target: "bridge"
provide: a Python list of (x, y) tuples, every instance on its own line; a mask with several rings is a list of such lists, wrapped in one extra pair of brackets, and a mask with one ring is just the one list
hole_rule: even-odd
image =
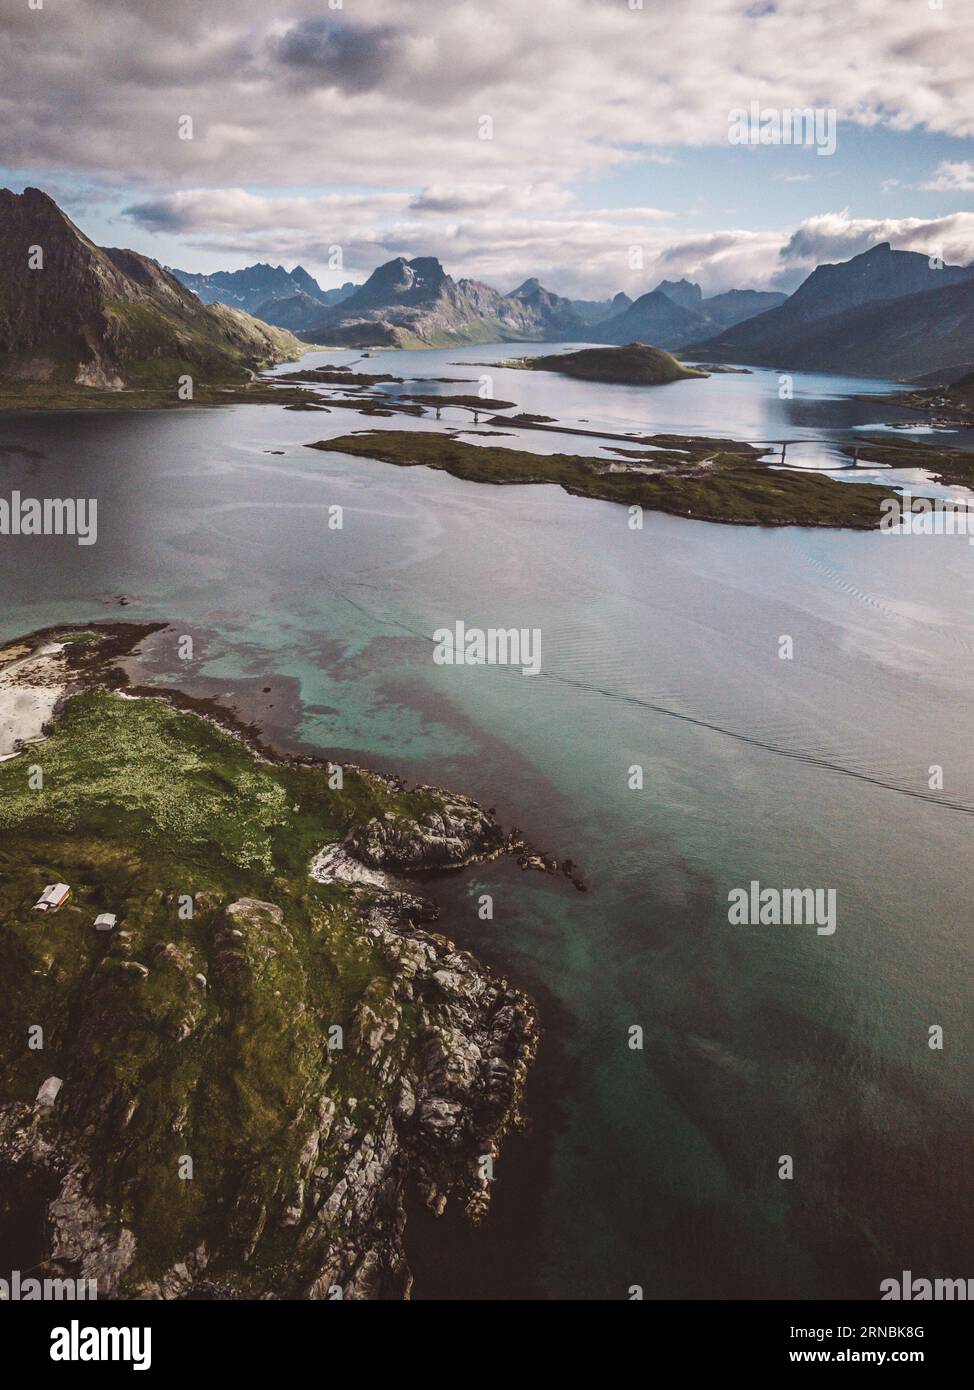
[[(797, 444), (826, 445), (830, 442), (819, 438), (777, 439), (761, 441), (749, 440), (737, 441), (750, 444), (755, 447), (767, 450), (780, 447), (781, 453), (778, 461), (779, 465), (786, 465), (787, 455), (787, 446)], [(861, 465), (859, 461), (860, 445), (853, 445), (853, 455), (849, 462), (832, 464), (815, 469), (814, 471), (843, 471), (871, 465), (867, 462)]]

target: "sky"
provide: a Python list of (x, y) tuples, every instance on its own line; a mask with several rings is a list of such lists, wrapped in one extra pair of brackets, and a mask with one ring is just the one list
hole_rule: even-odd
[[(970, 0), (4, 0), (0, 17), (0, 184), (42, 187), (100, 245), (127, 246), (188, 271), (235, 269), (259, 260), (307, 267), (325, 287), (360, 280), (395, 255), (435, 255), (453, 276), (472, 276), (507, 291), (532, 274), (557, 293), (594, 298), (650, 290), (660, 278), (690, 277), (712, 294), (733, 287), (792, 290), (818, 262), (842, 260), (882, 240), (958, 263), (974, 261), (974, 3)], [(785, 112), (809, 110), (820, 119), (806, 143), (733, 143), (742, 128), (780, 134)]]

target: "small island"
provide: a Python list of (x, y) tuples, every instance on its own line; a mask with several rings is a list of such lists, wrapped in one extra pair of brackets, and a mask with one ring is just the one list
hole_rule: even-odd
[(558, 453), (549, 455), (487, 443), (476, 445), (445, 432), (381, 429), (319, 440), (307, 447), (408, 467), (419, 466), (442, 470), (470, 482), (496, 484), (556, 484), (571, 494), (706, 521), (745, 525), (795, 525), (877, 529), (882, 516), (881, 503), (894, 492), (875, 484), (838, 482), (818, 472), (769, 468), (759, 448), (730, 440), (688, 436), (614, 436), (621, 442), (609, 448), (610, 457)]
[(680, 380), (706, 377), (708, 372), (684, 366), (673, 354), (647, 344), (632, 343), (625, 345), (584, 349), (566, 353), (522, 358), (502, 363), (505, 367), (523, 370), (548, 371), (583, 380), (601, 383), (649, 386), (668, 384)]

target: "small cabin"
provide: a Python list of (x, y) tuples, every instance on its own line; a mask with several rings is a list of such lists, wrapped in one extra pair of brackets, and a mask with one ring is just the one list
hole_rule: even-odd
[(94, 925), (97, 930), (102, 931), (109, 931), (113, 930), (117, 922), (117, 918), (116, 914), (106, 912), (100, 914), (95, 918)]
[(63, 1085), (62, 1079), (52, 1075), (46, 1079), (37, 1092), (36, 1104), (44, 1108), (49, 1108), (53, 1106)]
[(34, 905), (34, 910), (56, 912), (65, 904), (70, 896), (70, 886), (62, 882), (46, 886), (38, 901)]

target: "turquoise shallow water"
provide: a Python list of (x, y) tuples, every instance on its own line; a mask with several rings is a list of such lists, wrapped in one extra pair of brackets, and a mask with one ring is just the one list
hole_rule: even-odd
[[(532, 1127), (501, 1156), (493, 1215), (478, 1232), (414, 1221), (417, 1293), (621, 1297), (636, 1283), (651, 1297), (876, 1296), (880, 1280), (903, 1269), (964, 1277), (972, 1227), (969, 1147), (971, 1051), (970, 945), (974, 550), (963, 537), (895, 538), (831, 531), (720, 527), (655, 516), (631, 533), (623, 509), (543, 488), (489, 488), (303, 448), (314, 438), (387, 422), (241, 406), (218, 412), (0, 418), (0, 492), (99, 497), (99, 544), (85, 550), (64, 537), (0, 541), (0, 636), (55, 622), (117, 616), (113, 595), (132, 596), (122, 615), (170, 619), (173, 631), (145, 645), (148, 675), (232, 700), (283, 746), (333, 750), (473, 792), (551, 853), (572, 855), (592, 883), (589, 894), (501, 863), (433, 883), (447, 930), (538, 995), (548, 1031), (528, 1101)], [(608, 428), (647, 428), (770, 438), (790, 432), (831, 442), (895, 413), (846, 396), (887, 390), (889, 385), (796, 376), (796, 401), (779, 402), (772, 373), (719, 377), (643, 393), (498, 370), (493, 389), (523, 408)], [(471, 625), (540, 628), (542, 674), (433, 665), (430, 633), (461, 618)], [(756, 878), (763, 885), (835, 888), (839, 927), (829, 938), (806, 926), (730, 927), (726, 894)], [(452, 365), (512, 355), (496, 347), (377, 357), (369, 369), (475, 378), (480, 369)], [(178, 662), (173, 635), (195, 634), (197, 661)], [(944, 791), (925, 801), (932, 764), (944, 767)], [(494, 894), (494, 920), (477, 919), (477, 894)], [(944, 1026), (944, 1051), (927, 1048), (927, 1028)], [(327, 529), (328, 506), (344, 507), (344, 530)], [(778, 1179), (780, 1155), (793, 1156), (794, 1179)], [(627, 770), (642, 765), (644, 789), (629, 790)], [(633, 1024), (645, 1031), (642, 1052), (626, 1045)], [(794, 660), (777, 658), (782, 635), (794, 639)], [(565, 441), (535, 435), (531, 447), (558, 449)]]

